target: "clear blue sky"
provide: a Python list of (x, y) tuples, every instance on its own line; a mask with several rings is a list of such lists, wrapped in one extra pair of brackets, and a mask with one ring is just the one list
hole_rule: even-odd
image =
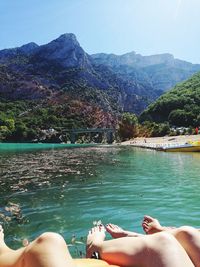
[(90, 54), (102, 52), (109, 53), (121, 54), (134, 51), (143, 55), (149, 55), (161, 53), (172, 53), (175, 57), (195, 63), (200, 63), (200, 0), (0, 0), (0, 49), (20, 46), (26, 43), (33, 41), (40, 45), (47, 43), (64, 33), (74, 33), (84, 50)]

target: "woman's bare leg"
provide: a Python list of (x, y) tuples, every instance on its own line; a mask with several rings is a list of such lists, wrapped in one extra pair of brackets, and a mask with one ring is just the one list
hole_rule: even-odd
[(75, 267), (75, 265), (68, 250), (67, 246), (64, 240), (60, 235), (53, 233), (46, 233), (42, 235), (26, 247), (17, 250), (13, 250), (7, 247), (4, 241), (3, 229), (0, 227), (0, 267)]
[(200, 267), (200, 231), (192, 227), (186, 226), (182, 226), (182, 227), (176, 229), (172, 229), (171, 232), (171, 233), (179, 242), (184, 248), (191, 259), (195, 266), (196, 267)]
[(22, 265), (18, 264), (20, 261), (20, 260), (22, 257), (24, 250), (25, 249), (13, 250), (12, 250), (8, 247), (7, 246), (4, 241), (4, 234), (2, 226), (0, 224), (0, 267), (8, 267), (12, 266), (13, 267), (18, 266), (20, 267)]
[(196, 267), (200, 267), (200, 234), (199, 230), (192, 227), (187, 226), (183, 226), (178, 228), (166, 227), (161, 226), (158, 220), (149, 216), (145, 216), (142, 224), (144, 231), (148, 234), (156, 233), (157, 232), (166, 231), (174, 236), (179, 242), (183, 247), (191, 259), (195, 266)]
[(26, 248), (24, 254), (24, 263), (25, 263), (24, 267), (75, 267), (75, 265), (71, 256), (69, 252), (66, 244), (63, 238), (59, 234), (53, 233), (44, 233), (34, 241), (28, 246)]
[(95, 227), (88, 233), (87, 246), (87, 257), (91, 257), (94, 251), (100, 254), (101, 259), (105, 260), (113, 264), (122, 266), (131, 267), (137, 266), (144, 267), (194, 267), (186, 252), (173, 236), (166, 233), (160, 233), (153, 235), (133, 237), (124, 237), (112, 240), (104, 241), (105, 237), (105, 230), (101, 227)]
[(141, 234), (134, 232), (125, 230), (122, 228), (116, 225), (112, 224), (107, 224), (105, 227), (107, 232), (114, 238), (127, 237), (134, 237), (141, 236)]

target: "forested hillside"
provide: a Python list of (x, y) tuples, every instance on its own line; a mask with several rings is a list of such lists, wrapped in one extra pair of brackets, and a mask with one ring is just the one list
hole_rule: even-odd
[(174, 88), (163, 95), (154, 103), (152, 104), (141, 114), (140, 119), (142, 121), (149, 120), (147, 121), (162, 122), (168, 121), (171, 125), (182, 126), (200, 126), (200, 73), (197, 73), (191, 77), (191, 78), (184, 82), (176, 85)]

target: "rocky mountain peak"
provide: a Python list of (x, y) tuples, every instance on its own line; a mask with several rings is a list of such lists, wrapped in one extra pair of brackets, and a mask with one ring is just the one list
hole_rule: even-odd
[(72, 43), (79, 45), (80, 47), (80, 44), (79, 44), (75, 35), (76, 34), (70, 33), (65, 33), (61, 35), (56, 39), (53, 41), (64, 42), (74, 42)]
[(29, 43), (28, 43), (24, 45), (22, 45), (22, 46), (18, 48), (20, 52), (27, 54), (32, 53), (35, 49), (39, 47), (36, 43), (32, 42), (31, 42)]
[(84, 51), (77, 40), (75, 35), (71, 33), (67, 34), (67, 33), (62, 35), (56, 39), (45, 45), (40, 46), (37, 53), (41, 58), (49, 60), (54, 60), (64, 67), (74, 67), (76, 68), (89, 67), (91, 66), (89, 61), (88, 56)]

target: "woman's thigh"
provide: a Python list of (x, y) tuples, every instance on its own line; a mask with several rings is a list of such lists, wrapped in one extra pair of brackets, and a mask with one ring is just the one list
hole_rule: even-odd
[(151, 267), (175, 267), (173, 266), (180, 267), (194, 267), (194, 265), (190, 259), (186, 252), (183, 248), (179, 243), (171, 234), (162, 232), (163, 233), (157, 233), (153, 235), (146, 235), (148, 247), (148, 265), (146, 262), (146, 266)]

